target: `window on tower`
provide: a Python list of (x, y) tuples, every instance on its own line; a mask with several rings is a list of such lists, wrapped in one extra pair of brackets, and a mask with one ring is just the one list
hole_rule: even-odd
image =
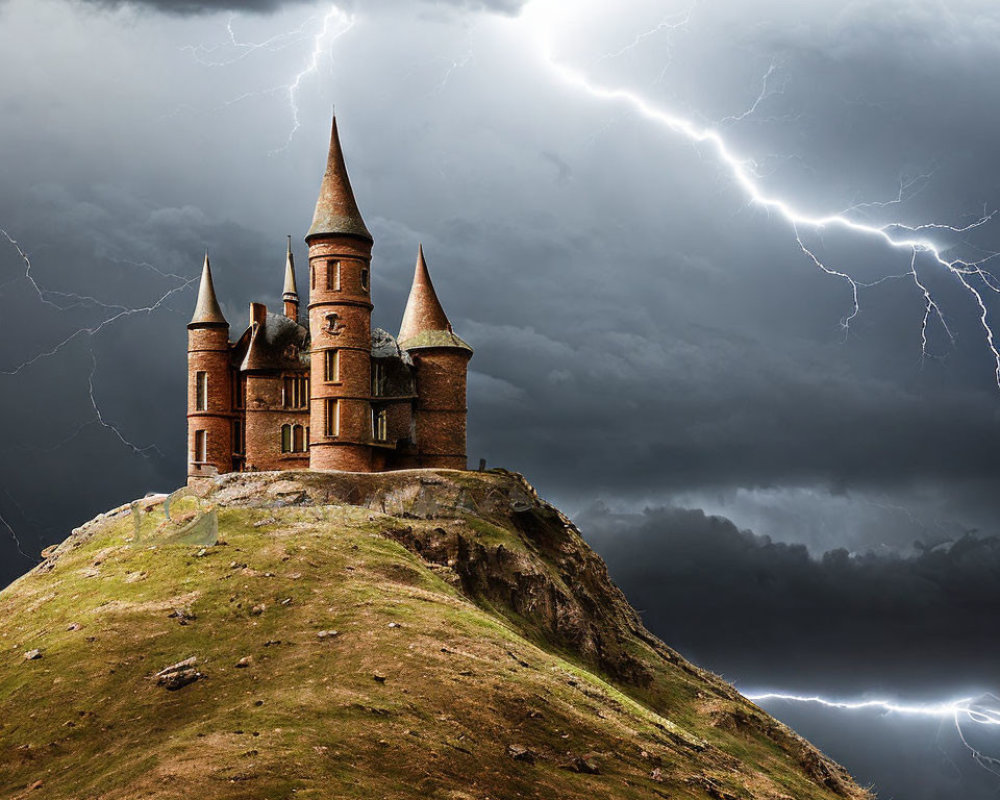
[(360, 280), (362, 289), (367, 292), (369, 288), (369, 269), (361, 269), (361, 275)]
[(341, 289), (341, 265), (340, 261), (332, 260), (327, 262), (327, 284), (326, 288), (329, 290), (338, 291)]
[(374, 441), (379, 442), (385, 442), (387, 439), (387, 411), (384, 409), (376, 409), (372, 408), (372, 433)]
[(378, 361), (374, 361), (372, 368), (372, 395), (376, 397), (384, 396), (386, 392), (386, 372), (384, 364)]
[(329, 437), (335, 437), (339, 435), (340, 417), (340, 411), (338, 399), (327, 399), (325, 406), (325, 435)]
[(339, 351), (335, 349), (325, 350), (324, 380), (328, 382), (336, 382), (340, 380), (340, 364)]
[(204, 430), (196, 430), (194, 440), (194, 454), (193, 452), (194, 461), (198, 463), (205, 463), (208, 461), (207, 456), (207, 432)]
[(203, 411), (207, 410), (208, 400), (208, 389), (207, 372), (199, 371), (196, 374), (196, 411)]

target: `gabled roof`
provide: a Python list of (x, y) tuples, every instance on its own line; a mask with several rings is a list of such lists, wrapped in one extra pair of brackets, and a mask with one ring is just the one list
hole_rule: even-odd
[(214, 287), (208, 254), (206, 251), (195, 311), (188, 328), (203, 327), (228, 327), (228, 323), (224, 316), (217, 299)]
[(327, 164), (316, 206), (312, 225), (305, 238), (307, 242), (314, 237), (329, 235), (352, 235), (372, 242), (373, 238), (365, 225), (357, 205), (349, 179), (339, 137), (336, 116), (333, 120)]
[(285, 316), (268, 312), (262, 323), (253, 323), (249, 329), (251, 334), (247, 349), (239, 366), (241, 371), (263, 371), (308, 370), (309, 331), (301, 325)]
[(398, 339), (401, 347), (408, 350), (423, 347), (453, 347), (471, 351), (471, 347), (454, 334), (450, 323), (437, 296), (431, 280), (422, 249), (420, 245), (411, 289), (404, 312)]

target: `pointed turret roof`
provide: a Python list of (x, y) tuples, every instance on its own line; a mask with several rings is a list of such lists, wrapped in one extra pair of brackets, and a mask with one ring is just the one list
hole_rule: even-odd
[(208, 253), (206, 252), (195, 311), (188, 327), (201, 327), (224, 326), (228, 327), (228, 323), (224, 316), (217, 299), (214, 287)]
[(419, 247), (413, 282), (404, 312), (398, 339), (401, 347), (405, 349), (414, 349), (420, 347), (456, 347), (472, 351), (467, 344), (454, 334), (450, 323), (437, 296), (431, 280), (421, 245)]
[(298, 295), (295, 277), (294, 264), (294, 260), (291, 248), (291, 235), (289, 235), (288, 240), (283, 292), (283, 297), (287, 299), (291, 294), (297, 299)]
[(349, 179), (339, 138), (336, 118), (334, 115), (327, 165), (315, 211), (312, 225), (305, 238), (307, 242), (313, 237), (327, 235), (350, 235), (374, 241), (363, 220), (357, 205)]

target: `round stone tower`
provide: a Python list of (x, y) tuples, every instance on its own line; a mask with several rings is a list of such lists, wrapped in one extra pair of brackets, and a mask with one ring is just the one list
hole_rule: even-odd
[(229, 327), (216, 298), (208, 255), (206, 253), (195, 312), (188, 328), (188, 477), (202, 477), (228, 472), (232, 469), (232, 381), (230, 369), (231, 355), (229, 340)]
[(305, 240), (309, 247), (309, 326), (311, 339), (310, 468), (352, 471), (372, 471), (371, 370), (371, 255), (373, 239), (360, 214), (349, 179), (334, 118), (327, 164), (312, 224)]
[(405, 309), (398, 339), (400, 346), (410, 354), (415, 365), (417, 397), (415, 415), (415, 433), (418, 467), (466, 469), (467, 368), (474, 351), (455, 334), (433, 288), (421, 246), (418, 252), (413, 284)]

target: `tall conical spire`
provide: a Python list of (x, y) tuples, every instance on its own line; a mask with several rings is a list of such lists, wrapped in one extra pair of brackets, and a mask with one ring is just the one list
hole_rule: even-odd
[(294, 261), (291, 246), (291, 237), (289, 234), (287, 251), (283, 291), (282, 297), (283, 303), (283, 308), (285, 316), (297, 322), (299, 314), (299, 298), (296, 284), (294, 268)]
[(283, 298), (287, 300), (292, 294), (297, 301), (298, 295), (295, 277), (293, 254), (291, 248), (291, 235), (289, 235), (288, 240), (284, 281)]
[(206, 252), (195, 311), (191, 321), (187, 327), (229, 326), (224, 316), (217, 299), (214, 287), (208, 253)]
[(336, 119), (334, 115), (326, 171), (324, 175), (312, 225), (305, 238), (307, 242), (313, 237), (327, 235), (350, 235), (374, 241), (363, 220), (357, 205), (349, 179), (339, 138)]
[[(398, 339), (404, 346), (407, 341), (413, 342), (423, 334), (434, 332), (452, 333), (452, 327), (437, 296), (429, 274), (421, 244), (418, 248), (418, 253), (413, 282), (404, 312)], [(444, 337), (449, 339), (458, 337)]]

